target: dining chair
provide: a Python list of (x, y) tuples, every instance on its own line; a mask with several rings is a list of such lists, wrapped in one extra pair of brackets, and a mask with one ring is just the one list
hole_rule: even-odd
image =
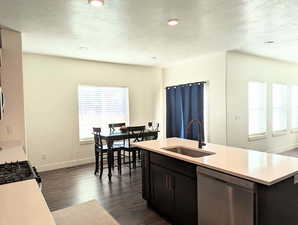
[[(99, 165), (100, 167), (100, 178), (102, 177), (104, 166), (103, 168), (104, 162), (104, 160), (107, 160), (108, 156), (107, 157), (108, 153), (109, 150), (107, 145), (103, 143), (103, 141), (100, 134), (101, 134), (101, 128), (97, 127), (94, 127), (93, 130), (94, 137), (95, 151), (95, 170), (94, 174), (96, 175), (99, 171)], [(122, 152), (120, 152), (122, 148), (113, 148), (109, 151), (113, 151), (113, 158), (111, 162), (112, 164), (113, 169), (114, 167), (114, 152), (118, 152), (118, 156), (116, 157), (121, 157), (120, 154)], [(118, 163), (118, 170), (121, 175), (121, 160), (118, 160), (117, 158)], [(99, 163), (99, 156), (100, 158), (100, 166)]]
[[(125, 127), (126, 125), (126, 123), (124, 122), (122, 123), (112, 123), (108, 125), (110, 132), (111, 133), (116, 132), (117, 130), (119, 131), (121, 127)], [(119, 141), (115, 141), (113, 144), (114, 149), (115, 148), (119, 148), (124, 147), (125, 143), (125, 140), (121, 141), (123, 140)]]
[[(120, 149), (121, 160), (123, 159), (123, 163), (125, 163), (125, 154), (122, 154), (121, 152), (122, 150), (125, 146), (125, 138), (124, 140), (114, 141), (113, 144), (113, 148), (117, 148)], [(124, 122), (121, 123), (114, 123), (108, 124), (108, 125), (110, 132), (111, 133), (116, 132), (118, 130), (119, 133), (121, 127), (125, 127), (126, 125), (126, 123)]]
[(126, 125), (126, 123), (124, 122), (122, 123), (112, 123), (108, 125), (110, 130), (110, 132), (115, 132), (117, 127), (119, 130), (121, 127), (125, 127)]
[(131, 143), (143, 141), (144, 140), (144, 136), (145, 126), (130, 126), (132, 127), (127, 127), (128, 136), (129, 136), (127, 140), (128, 140), (128, 144), (124, 149), (124, 153), (127, 152), (128, 152), (129, 164), (129, 173), (131, 177), (131, 164), (133, 161), (133, 167), (136, 168), (136, 152), (139, 152), (140, 155), (140, 149), (131, 145), (133, 144)]
[[(154, 131), (158, 131), (159, 129), (159, 123), (155, 123), (153, 126), (153, 122), (148, 122), (148, 126), (149, 130)], [(158, 137), (158, 133), (156, 132), (154, 133), (151, 134), (153, 135), (149, 135), (147, 134), (144, 138), (145, 141), (150, 140), (156, 140)], [(155, 128), (154, 126), (155, 124)]]

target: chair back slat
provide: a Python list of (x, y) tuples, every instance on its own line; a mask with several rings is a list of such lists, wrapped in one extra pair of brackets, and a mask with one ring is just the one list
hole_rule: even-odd
[(125, 124), (127, 123), (113, 123), (108, 125), (110, 130), (110, 132), (114, 132), (115, 130), (115, 128), (120, 128), (127, 125)]
[[(144, 136), (145, 126), (130, 126), (132, 127), (127, 127), (127, 132), (128, 130), (129, 137), (132, 137), (134, 143), (135, 142), (139, 142), (144, 140)], [(131, 143), (131, 138), (128, 139), (129, 147)]]
[(100, 135), (101, 131), (101, 128), (97, 127), (93, 127), (93, 131), (95, 146), (97, 148), (101, 148), (103, 147), (102, 140)]

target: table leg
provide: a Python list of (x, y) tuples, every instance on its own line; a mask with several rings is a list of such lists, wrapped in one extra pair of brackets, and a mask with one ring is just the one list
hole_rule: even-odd
[(121, 150), (118, 150), (117, 154), (118, 152), (117, 156), (118, 160), (118, 171), (120, 175), (121, 173), (121, 168), (122, 170), (121, 165)]

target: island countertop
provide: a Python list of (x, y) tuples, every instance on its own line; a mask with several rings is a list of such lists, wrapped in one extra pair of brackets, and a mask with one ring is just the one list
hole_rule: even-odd
[[(140, 148), (178, 159), (201, 166), (219, 171), (259, 183), (267, 185), (271, 185), (279, 182), (298, 173), (298, 158), (291, 157), (270, 153), (256, 151), (222, 145), (208, 143), (203, 149), (204, 150), (198, 148), (198, 142), (179, 138), (167, 138), (169, 139), (147, 141), (135, 143), (133, 145)], [(164, 150), (164, 148), (175, 147), (181, 147), (181, 146), (200, 151), (206, 151), (214, 154), (198, 158), (196, 158)]]

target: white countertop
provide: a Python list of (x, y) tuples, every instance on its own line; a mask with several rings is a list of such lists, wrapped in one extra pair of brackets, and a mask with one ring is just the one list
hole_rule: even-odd
[[(233, 147), (208, 143), (203, 150), (197, 148), (199, 142), (195, 141), (177, 138), (168, 138), (170, 139), (147, 141), (134, 143), (134, 146), (147, 150), (158, 153), (195, 164), (219, 171), (239, 177), (259, 183), (267, 185), (272, 185), (298, 173), (298, 158), (290, 157), (276, 154), (261, 152), (253, 150), (249, 150)], [(164, 150), (161, 148), (172, 147), (176, 146), (182, 146), (201, 151), (207, 151), (215, 154), (199, 158), (195, 158)]]
[(56, 225), (54, 221), (53, 217), (49, 210), (47, 205), (41, 192), (38, 188), (38, 186), (35, 180), (28, 180), (26, 181), (18, 182), (2, 185), (0, 185), (0, 225)]
[(11, 141), (9, 142), (0, 142), (0, 147), (2, 148), (0, 151), (0, 164), (7, 162), (23, 161), (28, 159), (24, 151), (23, 147), (20, 142), (16, 141)]
[[(0, 225), (56, 225), (53, 218), (42, 194), (38, 187), (36, 180), (29, 180), (1, 185), (0, 186)], [(0, 164), (7, 162), (23, 161), (28, 159), (20, 142), (16, 141), (10, 141), (8, 142), (0, 142), (1, 149), (0, 152)]]

